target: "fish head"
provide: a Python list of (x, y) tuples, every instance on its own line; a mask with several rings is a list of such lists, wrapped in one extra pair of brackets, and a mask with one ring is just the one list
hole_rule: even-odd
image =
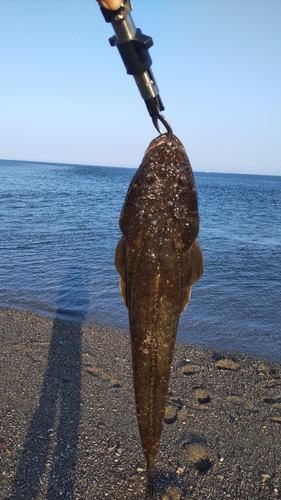
[(159, 245), (173, 246), (177, 249), (184, 252), (188, 250), (197, 237), (199, 230), (199, 221), (197, 191), (192, 169), (184, 147), (176, 136), (170, 137), (166, 134), (162, 134), (151, 142), (146, 151), (142, 162), (134, 176), (129, 187), (120, 218), (120, 228), (127, 242), (133, 249), (142, 244), (143, 239), (149, 236), (152, 246), (154, 241)]

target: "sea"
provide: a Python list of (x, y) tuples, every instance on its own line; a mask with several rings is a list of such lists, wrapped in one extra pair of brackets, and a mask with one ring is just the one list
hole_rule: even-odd
[[(0, 160), (0, 306), (39, 313), (55, 318), (109, 325), (122, 330), (128, 330), (128, 314), (119, 292), (119, 278), (114, 266), (115, 247), (121, 235), (118, 223), (120, 213), (127, 189), (135, 170), (131, 168), (110, 167)], [(190, 303), (180, 318), (177, 340), (182, 343), (255, 355), (281, 362), (281, 176), (253, 175), (195, 172), (201, 221), (199, 239), (204, 254), (205, 266), (203, 276), (193, 288)]]

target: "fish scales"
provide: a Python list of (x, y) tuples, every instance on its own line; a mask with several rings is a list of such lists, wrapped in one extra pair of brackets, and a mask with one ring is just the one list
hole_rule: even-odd
[(160, 444), (173, 352), (179, 317), (189, 301), (192, 286), (203, 274), (203, 254), (196, 238), (199, 231), (199, 221), (197, 192), (193, 173), (184, 147), (175, 136), (169, 137), (164, 133), (150, 143), (140, 166), (132, 180), (127, 193), (120, 217), (120, 228), (123, 234), (117, 246), (115, 257), (115, 265), (121, 277), (120, 286), (122, 297), (128, 308), (132, 349), (133, 377), (138, 422), (141, 440), (147, 463), (151, 497), (155, 458)]

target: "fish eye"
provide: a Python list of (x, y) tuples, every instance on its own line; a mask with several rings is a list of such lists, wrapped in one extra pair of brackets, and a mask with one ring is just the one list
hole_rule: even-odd
[(155, 180), (156, 178), (156, 174), (154, 172), (150, 172), (145, 175), (145, 180), (148, 184), (152, 184)]
[(181, 174), (178, 179), (178, 183), (183, 186), (187, 184), (188, 182), (187, 177), (183, 174)]

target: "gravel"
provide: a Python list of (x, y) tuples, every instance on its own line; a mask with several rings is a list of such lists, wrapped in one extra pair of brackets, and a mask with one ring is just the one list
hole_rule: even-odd
[[(1, 477), (0, 500), (117, 499), (146, 499), (146, 468), (138, 432), (133, 393), (129, 334), (103, 325), (81, 324), (10, 309), (0, 308), (1, 347), (1, 412), (0, 429)], [(177, 344), (174, 353), (165, 421), (161, 444), (156, 458), (155, 499), (269, 500), (281, 498), (281, 365), (264, 359)]]

